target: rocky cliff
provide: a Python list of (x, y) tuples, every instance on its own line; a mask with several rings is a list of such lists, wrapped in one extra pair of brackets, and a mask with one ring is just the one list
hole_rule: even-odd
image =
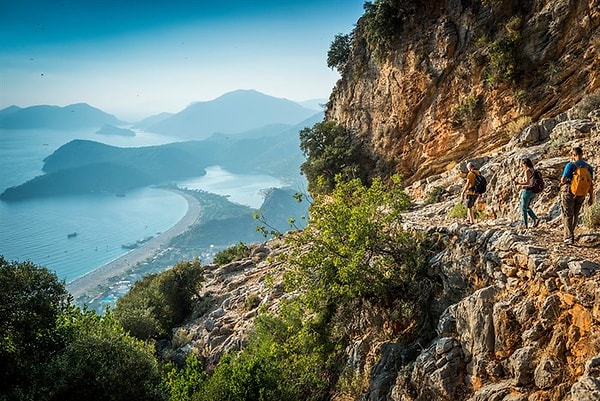
[[(420, 2), (404, 2), (382, 1), (359, 20), (354, 31), (349, 59), (341, 70), (342, 77), (331, 94), (325, 119), (335, 120), (362, 140), (380, 166), (387, 166), (402, 174), (409, 182), (449, 170), (468, 157), (488, 155), (498, 150), (529, 123), (558, 116), (587, 95), (596, 93), (600, 87), (600, 3), (596, 0), (537, 0), (519, 1), (497, 0), (428, 0)], [(381, 32), (388, 36), (382, 40)]]

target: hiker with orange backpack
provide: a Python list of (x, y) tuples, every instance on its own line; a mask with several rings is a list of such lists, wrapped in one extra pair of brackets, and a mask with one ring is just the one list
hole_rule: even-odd
[(574, 244), (574, 233), (580, 211), (586, 197), (589, 193), (588, 203), (591, 207), (594, 201), (593, 192), (593, 180), (594, 172), (592, 167), (583, 160), (583, 150), (579, 147), (574, 147), (571, 152), (571, 160), (565, 167), (561, 179), (561, 183), (564, 187), (561, 196), (561, 207), (563, 216), (564, 232), (564, 243), (569, 244)]
[(467, 165), (468, 172), (465, 185), (461, 193), (461, 200), (463, 202), (466, 194), (467, 200), (467, 224), (474, 224), (475, 220), (474, 207), (477, 199), (481, 198), (482, 194), (486, 192), (487, 182), (485, 178), (474, 166), (472, 162), (468, 162)]

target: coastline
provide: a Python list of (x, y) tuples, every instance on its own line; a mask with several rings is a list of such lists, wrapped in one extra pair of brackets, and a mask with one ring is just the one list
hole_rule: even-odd
[(139, 247), (112, 261), (74, 280), (66, 285), (67, 289), (74, 299), (83, 295), (89, 290), (102, 285), (108, 282), (110, 278), (124, 274), (131, 268), (153, 256), (166, 245), (175, 237), (187, 231), (191, 225), (193, 225), (201, 215), (202, 209), (200, 204), (196, 198), (182, 191), (170, 189), (169, 190), (182, 196), (188, 201), (188, 209), (185, 215), (174, 226), (157, 236), (149, 240)]

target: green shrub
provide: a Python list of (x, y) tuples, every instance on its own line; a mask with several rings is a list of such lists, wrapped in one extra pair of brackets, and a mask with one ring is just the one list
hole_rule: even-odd
[(300, 147), (307, 159), (301, 166), (301, 171), (306, 176), (308, 183), (308, 189), (311, 194), (328, 193), (334, 188), (337, 176), (345, 182), (358, 177), (364, 184), (368, 184), (368, 178), (372, 167), (372, 163), (357, 137), (342, 126), (333, 121), (327, 121), (315, 124), (312, 128), (305, 128), (299, 132), (300, 140)]
[(197, 258), (192, 261), (182, 261), (163, 273), (150, 275), (137, 282), (129, 292), (118, 300), (114, 312), (115, 316), (127, 331), (137, 338), (144, 340), (152, 338), (168, 337), (171, 333), (171, 329), (191, 313), (195, 301), (201, 298), (199, 291), (204, 280), (204, 270)]
[(596, 228), (600, 227), (600, 202), (596, 202), (590, 207), (585, 208), (583, 215), (583, 222), (587, 227), (592, 228)]
[(223, 265), (233, 262), (233, 261), (240, 260), (249, 256), (250, 250), (247, 245), (241, 242), (236, 245), (232, 246), (221, 251), (216, 254), (213, 260), (214, 264)]
[(453, 117), (453, 123), (455, 126), (459, 126), (467, 124), (469, 122), (476, 121), (482, 118), (483, 112), (483, 98), (480, 96), (474, 96), (472, 95), (467, 97), (464, 101), (460, 102), (454, 112)]
[(350, 47), (352, 39), (352, 35), (346, 34), (339, 34), (335, 36), (333, 41), (331, 44), (327, 54), (327, 66), (332, 69), (335, 68), (339, 73), (346, 64), (350, 55)]
[(426, 203), (428, 204), (432, 204), (440, 202), (445, 191), (444, 187), (439, 186), (435, 186), (427, 195)]
[(457, 203), (448, 213), (448, 217), (455, 218), (465, 218), (467, 215), (467, 207), (462, 203)]

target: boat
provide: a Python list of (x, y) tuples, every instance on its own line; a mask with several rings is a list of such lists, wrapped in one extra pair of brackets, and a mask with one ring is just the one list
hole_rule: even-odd
[(77, 236), (79, 234), (76, 232), (71, 233), (67, 234), (67, 238), (73, 238)]

